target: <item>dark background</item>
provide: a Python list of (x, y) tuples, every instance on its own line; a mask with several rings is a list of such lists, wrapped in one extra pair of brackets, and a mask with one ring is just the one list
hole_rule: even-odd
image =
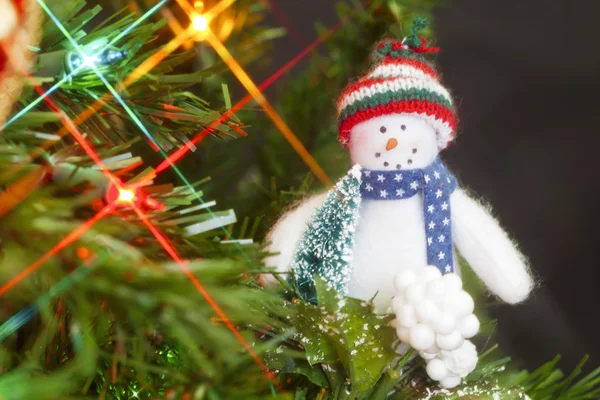
[[(438, 59), (445, 85), (451, 89), (459, 106), (459, 139), (442, 155), (464, 184), (489, 201), (505, 227), (517, 238), (540, 280), (540, 287), (527, 303), (516, 307), (500, 306), (492, 312), (499, 319), (498, 340), (504, 351), (524, 361), (526, 367), (533, 368), (559, 354), (563, 354), (562, 367), (571, 369), (584, 354), (591, 354), (590, 367), (600, 365), (600, 347), (597, 343), (600, 297), (597, 287), (599, 282), (600, 172), (597, 153), (600, 146), (600, 36), (599, 29), (600, 1), (591, 0), (450, 0), (447, 6), (436, 11), (434, 25), (436, 42), (442, 49)], [(282, 25), (282, 19), (287, 17), (294, 28), (287, 37), (278, 40), (274, 54), (273, 69), (285, 63), (316, 37), (314, 22), (319, 21), (329, 27), (338, 22), (334, 7), (337, 0), (271, 0), (275, 5), (271, 18), (273, 25)], [(274, 95), (286, 87), (278, 86), (270, 92)]]

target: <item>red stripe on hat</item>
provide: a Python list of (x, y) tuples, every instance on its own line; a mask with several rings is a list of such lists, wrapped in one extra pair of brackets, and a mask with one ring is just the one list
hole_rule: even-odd
[(392, 102), (374, 107), (368, 107), (367, 109), (359, 111), (353, 114), (340, 123), (339, 130), (339, 141), (346, 146), (349, 141), (350, 131), (353, 127), (361, 122), (383, 115), (396, 114), (425, 114), (436, 118), (448, 123), (452, 130), (451, 137), (455, 136), (455, 130), (457, 123), (456, 117), (451, 110), (438, 104), (427, 101), (415, 100), (404, 100), (396, 102)]

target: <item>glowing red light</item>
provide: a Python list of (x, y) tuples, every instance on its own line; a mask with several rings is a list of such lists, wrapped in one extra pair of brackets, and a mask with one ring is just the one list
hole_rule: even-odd
[(133, 201), (136, 197), (135, 191), (129, 189), (121, 188), (122, 189), (118, 189), (118, 195), (117, 202), (124, 202), (129, 203)]
[(106, 193), (106, 200), (108, 204), (112, 204), (121, 208), (136, 208), (147, 211), (148, 210), (163, 210), (166, 208), (163, 204), (146, 193), (141, 186), (133, 186), (111, 185)]

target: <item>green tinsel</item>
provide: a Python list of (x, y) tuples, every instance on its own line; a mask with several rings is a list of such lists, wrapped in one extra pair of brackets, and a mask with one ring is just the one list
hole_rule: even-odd
[[(116, 367), (118, 371), (114, 383), (112, 377), (106, 374), (114, 368), (107, 360), (104, 364), (104, 368), (98, 370), (95, 383), (97, 394), (100, 396), (105, 389), (108, 397), (117, 400), (164, 398), (179, 398), (185, 392), (186, 388), (170, 376), (164, 373), (154, 372), (146, 374), (144, 381), (139, 381), (137, 377), (139, 376), (135, 368), (128, 368)], [(183, 350), (176, 347), (179, 345), (177, 341), (162, 339), (162, 334), (156, 333), (153, 336), (155, 341), (159, 342), (154, 350), (155, 354), (155, 366), (161, 368), (172, 368), (176, 370), (181, 370), (184, 366), (184, 362), (178, 353)]]

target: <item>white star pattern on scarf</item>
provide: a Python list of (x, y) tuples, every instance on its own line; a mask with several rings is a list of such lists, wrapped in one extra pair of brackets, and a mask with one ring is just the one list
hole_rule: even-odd
[(366, 177), (370, 177), (371, 173), (371, 172), (370, 170), (366, 170), (365, 169), (364, 174)]
[[(446, 182), (450, 176), (446, 169), (431, 168), (419, 176), (417, 172), (411, 170), (402, 172), (394, 171), (365, 171), (362, 187), (362, 194), (364, 198), (389, 201), (409, 198), (416, 195), (423, 198), (424, 226), (427, 233), (425, 237), (428, 261), (435, 265), (444, 273), (453, 272), (453, 266), (451, 224), (451, 203), (449, 194), (455, 189), (452, 179), (449, 186)], [(372, 172), (369, 177), (368, 172)]]

